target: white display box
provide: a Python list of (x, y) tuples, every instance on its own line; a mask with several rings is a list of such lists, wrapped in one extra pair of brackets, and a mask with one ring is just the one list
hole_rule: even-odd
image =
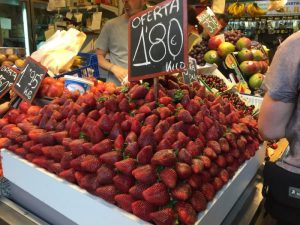
[[(115, 206), (110, 204), (99, 198), (90, 194), (86, 191), (77, 186), (70, 183), (44, 170), (21, 158), (8, 150), (2, 149), (1, 152), (4, 175), (8, 180), (44, 203), (62, 214), (69, 219), (80, 225), (108, 225), (131, 225), (150, 224)], [(254, 157), (244, 163), (239, 169), (235, 175), (217, 194), (213, 200), (208, 205), (207, 209), (199, 214), (196, 224), (207, 225), (215, 225), (220, 224), (238, 199), (256, 173), (258, 168), (264, 160), (264, 148), (261, 146)]]

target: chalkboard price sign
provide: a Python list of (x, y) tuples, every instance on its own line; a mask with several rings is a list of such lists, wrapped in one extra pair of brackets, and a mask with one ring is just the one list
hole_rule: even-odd
[(197, 16), (197, 18), (199, 22), (203, 27), (206, 32), (211, 36), (213, 36), (217, 34), (222, 27), (221, 25), (214, 14), (212, 10), (208, 7), (207, 8), (207, 9), (203, 11), (200, 15)]
[(47, 69), (30, 57), (27, 57), (25, 64), (13, 87), (13, 90), (24, 100), (30, 103), (32, 102), (38, 90), (42, 80), (44, 76), (47, 72)]
[(14, 83), (17, 77), (20, 72), (16, 69), (12, 67), (8, 66), (4, 66), (0, 67), (0, 98), (2, 97), (9, 91), (11, 87)]
[(132, 81), (156, 77), (174, 72), (180, 72), (185, 70), (185, 66), (188, 62), (187, 39), (187, 1), (179, 0), (168, 0), (156, 5), (153, 7), (136, 15), (129, 20), (128, 28), (129, 30), (129, 39), (128, 44), (129, 48), (128, 59), (128, 64), (129, 80)]
[(188, 67), (186, 71), (182, 73), (184, 83), (188, 84), (192, 82), (193, 81), (198, 81), (197, 74), (197, 63), (195, 59), (190, 57), (189, 58), (189, 62)]

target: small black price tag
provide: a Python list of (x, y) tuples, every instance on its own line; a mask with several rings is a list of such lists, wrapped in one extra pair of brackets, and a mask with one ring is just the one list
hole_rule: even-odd
[(17, 79), (13, 87), (13, 89), (16, 93), (18, 95), (24, 100), (30, 103), (34, 100), (35, 95), (36, 95), (42, 80), (47, 72), (47, 69), (39, 63), (30, 57), (27, 57), (23, 69)]
[(188, 84), (195, 80), (198, 81), (197, 76), (197, 63), (195, 59), (190, 57), (189, 58), (189, 62), (188, 67), (185, 72), (182, 72), (183, 79), (184, 83)]
[(11, 87), (14, 83), (17, 77), (20, 72), (16, 69), (12, 67), (8, 66), (4, 66), (0, 67), (0, 98), (4, 96), (11, 88)]

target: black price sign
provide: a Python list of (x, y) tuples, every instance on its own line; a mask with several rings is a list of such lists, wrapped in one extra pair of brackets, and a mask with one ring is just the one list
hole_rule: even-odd
[(130, 81), (156, 77), (168, 74), (171, 72), (179, 72), (184, 71), (188, 62), (187, 39), (187, 1), (179, 0), (168, 0), (156, 5), (148, 10), (142, 12), (130, 19), (129, 24), (129, 39), (128, 44), (129, 48), (128, 61), (129, 68), (128, 69)]
[(9, 91), (11, 87), (14, 83), (17, 77), (20, 72), (12, 67), (8, 66), (3, 66), (1, 67), (0, 68), (0, 98), (2, 97)]
[(189, 58), (189, 62), (188, 67), (186, 71), (182, 73), (184, 83), (188, 84), (192, 82), (193, 81), (198, 81), (197, 76), (197, 63), (195, 59), (190, 57)]
[(213, 36), (217, 34), (222, 27), (212, 10), (211, 10), (208, 6), (207, 9), (203, 11), (200, 15), (197, 16), (197, 18), (199, 22), (203, 27), (206, 32), (211, 36)]
[(14, 91), (24, 100), (31, 103), (33, 100), (38, 90), (42, 80), (44, 76), (47, 72), (47, 69), (37, 62), (30, 57), (28, 57), (23, 68), (24, 68), (21, 72), (16, 81), (13, 87)]

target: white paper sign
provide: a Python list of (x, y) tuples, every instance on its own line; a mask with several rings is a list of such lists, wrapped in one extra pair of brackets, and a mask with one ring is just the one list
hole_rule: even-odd
[(101, 26), (102, 14), (102, 12), (97, 12), (93, 13), (92, 19), (91, 30), (100, 30)]
[(2, 17), (0, 17), (0, 25), (1, 29), (6, 29), (11, 30), (11, 19)]

